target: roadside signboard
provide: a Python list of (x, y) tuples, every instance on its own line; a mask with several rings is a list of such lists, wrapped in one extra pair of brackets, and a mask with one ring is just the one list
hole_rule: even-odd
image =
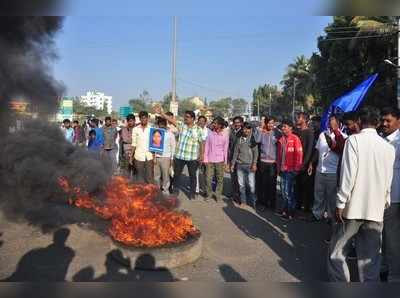
[(120, 107), (119, 114), (121, 118), (126, 118), (129, 114), (133, 114), (133, 110), (132, 107), (128, 106), (123, 106), (125, 107)]

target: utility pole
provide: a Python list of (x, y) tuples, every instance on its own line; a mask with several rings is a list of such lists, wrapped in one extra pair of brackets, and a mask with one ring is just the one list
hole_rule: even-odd
[(296, 78), (294, 78), (293, 83), (293, 91), (292, 108), (292, 120), (294, 123), (295, 119), (295, 106), (296, 90)]
[(172, 62), (172, 99), (170, 105), (170, 110), (176, 117), (178, 110), (178, 104), (176, 100), (176, 64), (177, 36), (177, 19), (174, 15), (173, 20), (173, 41)]
[(270, 90), (269, 95), (269, 115), (271, 118), (271, 114), (272, 110), (271, 111), (272, 105), (272, 95)]
[(258, 121), (260, 121), (260, 101), (259, 103), (260, 99), (258, 95), (257, 98), (257, 105), (258, 113), (257, 111), (258, 117)]

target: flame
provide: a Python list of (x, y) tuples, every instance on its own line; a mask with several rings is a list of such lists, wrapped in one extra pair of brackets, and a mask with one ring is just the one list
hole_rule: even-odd
[(109, 233), (113, 239), (126, 245), (144, 247), (158, 247), (170, 244), (184, 242), (188, 237), (197, 235), (201, 232), (194, 225), (190, 216), (187, 212), (175, 210), (178, 204), (178, 200), (172, 197), (166, 198), (161, 198), (159, 190), (156, 185), (146, 184), (130, 184), (127, 178), (119, 176), (114, 176), (105, 188), (105, 199), (104, 203), (100, 203), (93, 197), (86, 192), (82, 192), (79, 187), (72, 187), (69, 182), (65, 177), (60, 177), (58, 180), (60, 187), (71, 196), (69, 203), (79, 208), (89, 209), (94, 211), (98, 215), (103, 218), (111, 221), (109, 229)]

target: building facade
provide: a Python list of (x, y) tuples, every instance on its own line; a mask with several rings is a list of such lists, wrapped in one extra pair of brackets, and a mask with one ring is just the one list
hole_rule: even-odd
[(88, 91), (85, 95), (80, 97), (82, 103), (86, 105), (87, 106), (93, 107), (99, 110), (103, 110), (106, 109), (108, 114), (111, 114), (112, 110), (112, 96), (107, 96), (103, 93), (96, 91)]

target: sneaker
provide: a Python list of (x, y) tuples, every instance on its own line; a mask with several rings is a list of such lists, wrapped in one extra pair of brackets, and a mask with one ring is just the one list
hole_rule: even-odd
[(257, 210), (257, 206), (256, 202), (251, 202), (250, 205), (254, 210)]
[(239, 198), (233, 198), (233, 202), (237, 203), (239, 206), (240, 206), (242, 202), (241, 201)]

